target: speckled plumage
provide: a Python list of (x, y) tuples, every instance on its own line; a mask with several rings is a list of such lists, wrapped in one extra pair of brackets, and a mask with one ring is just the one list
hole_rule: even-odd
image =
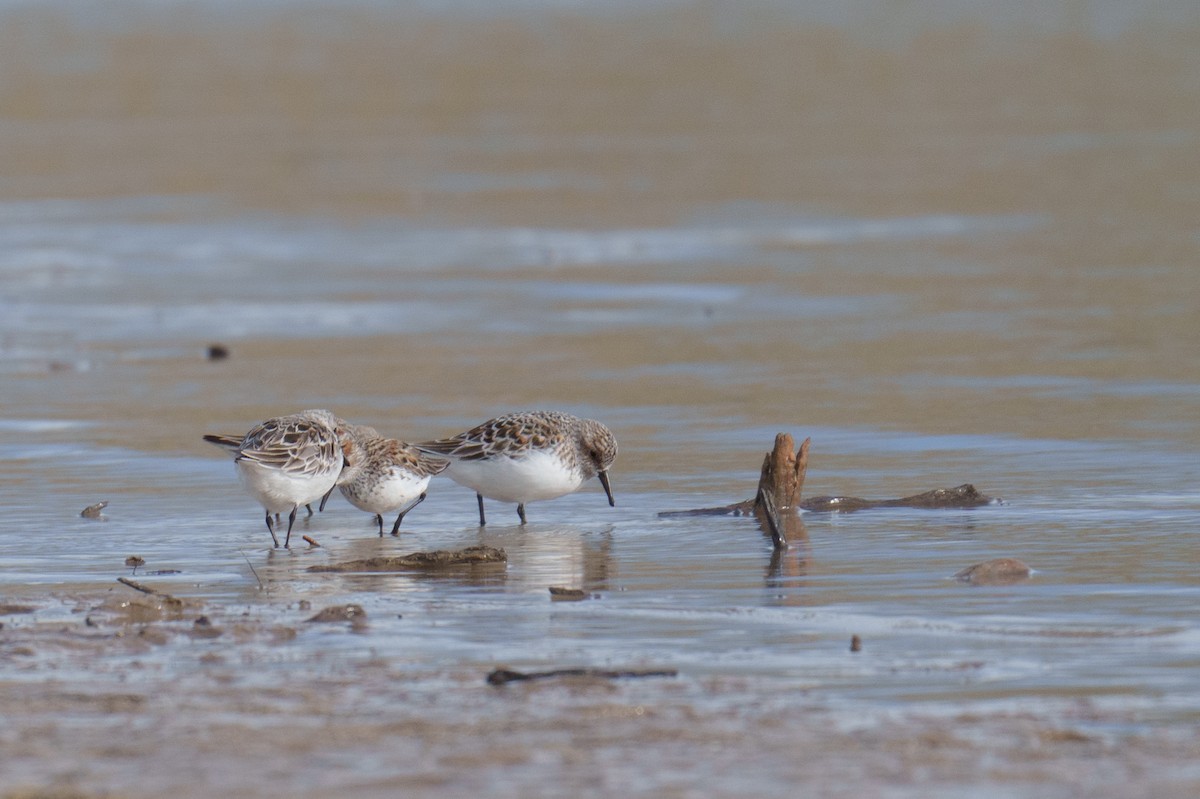
[(338, 483), (342, 495), (357, 508), (374, 514), (379, 525), (379, 535), (383, 535), (383, 514), (399, 513), (391, 532), (398, 535), (400, 525), (406, 513), (422, 501), (431, 478), (449, 467), (449, 459), (422, 451), (402, 441), (383, 437), (370, 428), (355, 427), (354, 441), (347, 455), (348, 462), (354, 471), (353, 478)]
[(481, 524), (485, 524), (483, 497), (518, 504), (518, 514), (523, 524), (526, 520), (524, 506), (528, 502), (555, 498), (576, 491), (586, 480), (599, 476), (611, 505), (615, 505), (606, 474), (617, 456), (617, 443), (611, 431), (600, 422), (554, 411), (516, 412), (494, 418), (456, 436), (415, 445), (420, 449), (450, 458), (452, 462), (446, 474), (457, 482), (476, 490)]
[(322, 498), (333, 488), (342, 472), (345, 461), (347, 424), (326, 410), (317, 409), (268, 419), (255, 426), (243, 436), (205, 435), (203, 439), (232, 453), (239, 478), (247, 490), (266, 509), (266, 523), (275, 545), (279, 546), (271, 519), (273, 513), (290, 512), (285, 547), (290, 544), (290, 535), (298, 507)]

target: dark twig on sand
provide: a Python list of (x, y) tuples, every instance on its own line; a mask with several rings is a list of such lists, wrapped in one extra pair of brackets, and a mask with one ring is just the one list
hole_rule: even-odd
[(118, 577), (117, 581), (143, 593), (154, 595), (171, 596), (154, 588), (125, 577)]
[(258, 583), (260, 590), (264, 590), (265, 587), (263, 582), (253, 564), (248, 557), (243, 551), (239, 550), (255, 578)]
[(158, 598), (168, 605), (178, 607), (183, 607), (184, 601), (172, 595), (126, 577), (118, 577), (117, 581), (138, 591)]
[(577, 677), (597, 679), (620, 679), (666, 677), (675, 677), (679, 673), (675, 670), (636, 670), (616, 671), (587, 668), (569, 668), (545, 671), (531, 672), (521, 672), (504, 669), (494, 669), (487, 677), (488, 684), (498, 686), (513, 682), (529, 681), (556, 678), (570, 678)]

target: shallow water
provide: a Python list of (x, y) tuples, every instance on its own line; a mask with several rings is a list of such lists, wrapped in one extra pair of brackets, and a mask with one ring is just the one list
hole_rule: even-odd
[[(783, 795), (802, 785), (828, 795), (1192, 796), (1200, 789), (1196, 530), (1200, 524), (1200, 269), (1200, 68), (1194, 48), (1200, 17), (1190, 4), (1042, 3), (1038, 16), (932, 1), (902, 18), (854, 4), (839, 12), (765, 4), (421, 4), (204, 3), (122, 4), (102, 18), (75, 5), (6, 3), (0, 14), (0, 546), (0, 603), (33, 609), (0, 615), (0, 789), (90, 795), (629, 795)], [(404, 439), (444, 436), (504, 410), (549, 406), (605, 420), (621, 441), (610, 509), (599, 485), (529, 509), (529, 526), (495, 503), (482, 530), (469, 491), (439, 483), (394, 540), (342, 500), (296, 528), (322, 545), (277, 552), (226, 458), (199, 438), (307, 407), (325, 407)], [(762, 457), (780, 430), (813, 440), (805, 493), (892, 497), (968, 481), (1004, 501), (975, 509), (805, 514), (804, 535), (781, 557), (748, 518), (659, 519), (657, 512), (730, 503), (752, 495)], [(318, 575), (307, 568), (344, 559), (483, 544), (504, 548), (508, 564), (436, 575)], [(677, 669), (674, 679), (485, 685), (494, 667)], [(1020, 557), (1036, 572), (1015, 586), (969, 587), (951, 576), (992, 557)], [(147, 561), (135, 578), (192, 603), (178, 615), (128, 605), (139, 594), (115, 582), (134, 553)], [(367, 626), (306, 624), (318, 608), (353, 602), (367, 610)], [(594, 599), (551, 603), (552, 585), (584, 588)], [(100, 499), (111, 502), (100, 521), (77, 515)], [(221, 634), (209, 638), (193, 624), (203, 614)], [(228, 360), (205, 358), (211, 343), (228, 346)]]

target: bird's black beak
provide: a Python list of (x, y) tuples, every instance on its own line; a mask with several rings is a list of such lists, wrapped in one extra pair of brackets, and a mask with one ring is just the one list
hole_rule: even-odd
[(611, 489), (607, 473), (606, 471), (598, 471), (598, 477), (602, 484), (606, 492), (610, 506), (615, 506), (615, 501)]

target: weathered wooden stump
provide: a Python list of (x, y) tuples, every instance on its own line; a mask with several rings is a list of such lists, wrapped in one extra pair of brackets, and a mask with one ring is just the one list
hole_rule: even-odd
[(754, 498), (724, 506), (680, 511), (663, 512), (658, 515), (663, 518), (686, 516), (715, 515), (755, 516), (765, 532), (770, 535), (776, 548), (785, 548), (799, 526), (798, 509), (807, 467), (810, 438), (806, 438), (798, 450), (793, 453), (794, 439), (789, 433), (779, 433), (776, 437), (773, 449), (765, 455), (757, 490)]

